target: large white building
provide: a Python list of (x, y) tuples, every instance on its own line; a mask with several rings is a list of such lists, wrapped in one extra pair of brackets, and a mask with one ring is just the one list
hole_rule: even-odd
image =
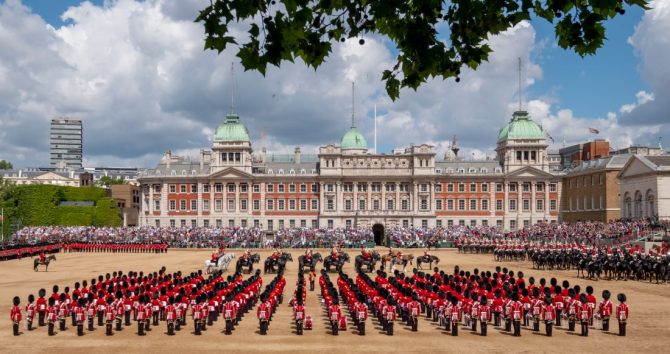
[(269, 230), (288, 227), (338, 227), (371, 226), (377, 231), (390, 226), (416, 226), (427, 227), (459, 225), (489, 225), (511, 230), (537, 222), (556, 222), (559, 214), (562, 176), (552, 170), (544, 130), (524, 112), (515, 112), (497, 136), (496, 160), (466, 161), (457, 158), (455, 149), (446, 153), (443, 159), (438, 159), (434, 147), (426, 144), (417, 145), (389, 154), (374, 154), (369, 151), (365, 137), (353, 125), (343, 136), (339, 145), (327, 145), (320, 148), (317, 155), (303, 155), (298, 147), (293, 155), (254, 154), (247, 129), (236, 114), (229, 114), (216, 131), (211, 150), (202, 150), (197, 160), (165, 153), (157, 167), (143, 172), (138, 179), (142, 187), (140, 223), (144, 225), (167, 226), (254, 226)]
[(622, 218), (658, 218), (662, 220), (670, 220), (670, 155), (654, 156), (632, 155), (618, 175), (620, 181)]

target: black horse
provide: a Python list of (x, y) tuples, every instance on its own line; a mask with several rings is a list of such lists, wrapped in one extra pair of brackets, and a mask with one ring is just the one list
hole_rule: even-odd
[(299, 267), (299, 271), (303, 271), (305, 267), (308, 267), (310, 271), (315, 271), (317, 263), (319, 262), (323, 262), (323, 258), (321, 254), (317, 252), (317, 253), (312, 254), (311, 260), (307, 260), (306, 256), (304, 255), (299, 256), (298, 259)]
[(237, 260), (236, 265), (236, 272), (240, 273), (242, 272), (244, 267), (248, 267), (248, 273), (250, 274), (253, 270), (253, 264), (259, 263), (260, 259), (260, 254), (256, 253), (246, 258), (241, 257)]
[(273, 257), (268, 257), (264, 264), (264, 274), (271, 273), (277, 273), (284, 270), (285, 266), (288, 261), (293, 261), (291, 253), (284, 252), (276, 259), (271, 258)]
[[(367, 259), (361, 255), (357, 255), (355, 258), (355, 268), (357, 272), (365, 271), (372, 272), (376, 264), (381, 258), (380, 254), (376, 250), (370, 253), (372, 257)], [(364, 265), (368, 270), (363, 270)]]
[(44, 270), (48, 272), (48, 268), (51, 261), (56, 261), (56, 259), (55, 255), (52, 254), (46, 257), (44, 262), (40, 262), (38, 258), (35, 258), (34, 261), (34, 271), (38, 271), (38, 266), (40, 265), (44, 265), (46, 269)]
[(422, 256), (418, 256), (416, 261), (417, 263), (417, 268), (419, 269), (423, 269), (421, 266), (422, 263), (426, 263), (430, 264), (428, 269), (432, 269), (433, 267), (433, 263), (438, 264), (440, 260), (437, 256), (432, 255), (424, 256), (426, 255)]
[[(337, 259), (333, 259), (333, 255), (329, 255), (324, 258), (324, 262), (323, 267), (329, 272), (333, 271), (339, 273), (342, 269), (345, 262), (350, 262), (350, 258), (348, 254), (344, 252), (339, 252)], [(331, 267), (335, 267), (332, 269), (331, 271)]]

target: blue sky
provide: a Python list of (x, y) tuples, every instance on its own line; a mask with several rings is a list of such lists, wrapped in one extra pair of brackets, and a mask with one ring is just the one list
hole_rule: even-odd
[[(270, 68), (265, 77), (256, 72), (236, 70), (236, 110), (249, 131), (255, 150), (262, 146), (275, 153), (289, 153), (299, 145), (304, 153), (314, 153), (323, 145), (338, 142), (349, 127), (351, 107), (350, 82), (356, 81), (356, 124), (371, 145), (373, 140), (373, 106), (378, 108), (378, 152), (384, 152), (414, 144), (426, 143), (434, 145), (440, 158), (453, 136), (457, 136), (463, 156), (493, 157), (498, 130), (508, 122), (517, 102), (517, 57), (527, 63), (524, 76), (534, 80), (524, 91), (524, 106), (555, 140), (550, 149), (597, 138), (609, 139), (615, 147), (656, 144), (659, 136), (670, 136), (667, 114), (670, 110), (670, 0), (653, 0), (651, 12), (627, 7), (627, 13), (607, 24), (607, 41), (595, 56), (584, 57), (556, 46), (553, 26), (543, 20), (523, 23), (488, 40), (495, 52), (477, 71), (463, 71), (460, 84), (451, 80), (431, 79), (415, 92), (406, 88), (395, 103), (386, 98), (381, 72), (395, 65), (394, 51), (383, 38), (368, 35), (364, 46), (355, 38), (335, 45), (326, 62), (316, 72), (298, 62)], [(239, 63), (234, 46), (220, 54), (203, 50), (203, 27), (192, 21), (208, 0), (92, 0), (93, 7), (76, 0), (0, 0), (0, 62), (0, 159), (12, 161), (15, 166), (43, 166), (49, 164), (48, 123), (51, 118), (65, 116), (84, 120), (84, 166), (154, 166), (165, 150), (196, 157), (201, 149), (211, 147), (212, 134), (229, 109), (231, 81), (230, 64)], [(237, 36), (245, 31), (247, 23), (232, 27)], [(587, 128), (596, 127), (601, 133), (594, 137)], [(70, 8), (66, 23), (60, 18)], [(264, 142), (259, 141), (261, 130), (266, 133)]]

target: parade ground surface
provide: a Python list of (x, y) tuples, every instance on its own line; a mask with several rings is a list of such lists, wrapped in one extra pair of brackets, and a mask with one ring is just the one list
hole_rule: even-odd
[[(32, 352), (83, 353), (112, 352), (138, 352), (191, 353), (205, 350), (231, 352), (288, 352), (305, 351), (325, 353), (372, 352), (421, 352), (425, 353), (446, 352), (526, 353), (549, 352), (574, 353), (666, 353), (670, 334), (670, 285), (659, 285), (633, 281), (589, 281), (576, 278), (576, 271), (545, 271), (533, 270), (530, 262), (494, 263), (492, 255), (462, 255), (453, 250), (433, 251), (441, 260), (439, 268), (452, 273), (454, 265), (460, 265), (463, 270), (493, 270), (496, 265), (506, 266), (515, 271), (523, 271), (526, 276), (566, 279), (585, 288), (589, 283), (595, 287), (598, 298), (603, 289), (609, 289), (614, 294), (624, 292), (628, 296), (631, 313), (626, 338), (592, 328), (587, 339), (557, 327), (553, 337), (545, 337), (543, 324), (539, 335), (523, 328), (521, 338), (513, 337), (490, 325), (487, 338), (461, 328), (458, 337), (453, 337), (424, 317), (420, 320), (418, 332), (412, 332), (409, 327), (397, 322), (394, 337), (384, 334), (375, 319), (368, 318), (365, 336), (358, 336), (350, 321), (347, 331), (332, 337), (317, 291), (307, 293), (306, 312), (314, 318), (314, 329), (299, 336), (294, 333), (291, 308), (287, 304), (294, 290), (297, 277), (297, 257), (304, 251), (292, 250), (294, 262), (288, 264), (286, 275), (285, 300), (279, 307), (269, 327), (269, 333), (265, 337), (259, 334), (255, 310), (246, 314), (230, 336), (222, 334), (224, 322), (220, 320), (200, 336), (193, 335), (192, 321), (174, 336), (167, 336), (164, 322), (143, 337), (136, 336), (136, 323), (109, 337), (104, 335), (104, 328), (98, 328), (82, 337), (76, 337), (76, 329), (68, 326), (68, 330), (49, 338), (45, 326), (28, 333), (25, 327), (25, 320), (21, 324), (22, 336), (13, 337), (9, 314), (12, 296), (20, 295), (24, 310), (28, 294), (36, 294), (39, 288), (50, 290), (53, 285), (72, 287), (75, 282), (118, 270), (153, 272), (166, 265), (168, 272), (182, 271), (187, 273), (203, 268), (204, 262), (211, 254), (211, 250), (171, 250), (166, 254), (103, 254), (85, 253), (57, 254), (57, 261), (51, 264), (48, 272), (33, 272), (31, 258), (0, 262), (0, 297), (3, 314), (0, 323), (0, 353)], [(353, 263), (347, 263), (344, 271), (354, 277)], [(264, 275), (264, 286), (274, 275)], [(422, 250), (403, 250), (418, 255)], [(268, 255), (269, 251), (261, 251), (263, 261)], [(358, 254), (359, 250), (349, 250), (351, 256)], [(618, 329), (614, 319), (610, 329)], [(239, 255), (242, 250), (229, 250)], [(337, 275), (332, 274), (331, 279), (335, 282)]]

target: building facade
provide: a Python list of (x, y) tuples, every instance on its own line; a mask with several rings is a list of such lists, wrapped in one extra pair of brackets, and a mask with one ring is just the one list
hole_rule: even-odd
[(635, 219), (644, 218), (657, 218), (663, 220), (670, 220), (670, 156), (666, 155), (660, 156), (633, 155), (623, 167), (618, 175), (621, 181), (621, 208), (623, 217)]
[(561, 220), (566, 222), (591, 221), (607, 222), (621, 218), (621, 203), (620, 184), (617, 176), (631, 155), (615, 155), (615, 156), (593, 160), (583, 161), (577, 166), (569, 170), (563, 178), (562, 187), (563, 191), (561, 213)]
[(510, 230), (537, 222), (554, 222), (558, 221), (561, 192), (561, 175), (550, 168), (544, 130), (525, 113), (518, 111), (500, 131), (497, 142), (497, 160), (467, 161), (458, 159), (454, 151), (438, 161), (434, 146), (424, 144), (396, 150), (391, 154), (370, 154), (365, 137), (353, 125), (343, 136), (339, 145), (327, 145), (320, 148), (317, 155), (303, 155), (298, 147), (292, 155), (253, 154), (248, 132), (237, 114), (229, 114), (216, 131), (211, 150), (201, 150), (198, 160), (166, 152), (156, 168), (143, 171), (139, 177), (141, 200), (140, 224), (152, 226), (257, 227), (268, 230), (295, 227), (391, 227), (395, 226), (434, 227), (457, 225), (488, 225)]
[(58, 118), (51, 120), (50, 131), (50, 163), (51, 167), (64, 167), (74, 169), (82, 169), (83, 139), (82, 121), (77, 119)]
[(138, 186), (129, 184), (120, 184), (116, 185), (111, 185), (110, 189), (111, 191), (111, 196), (116, 202), (121, 212), (123, 225), (125, 227), (134, 226), (138, 226), (139, 213), (140, 209), (140, 191)]

